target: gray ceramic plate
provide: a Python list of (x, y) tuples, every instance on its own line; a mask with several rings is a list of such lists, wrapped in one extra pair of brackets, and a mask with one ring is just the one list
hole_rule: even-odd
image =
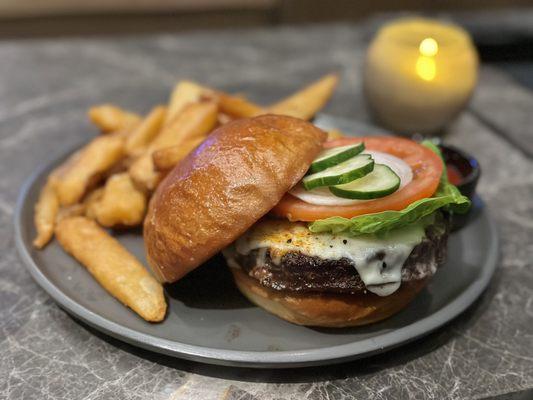
[[(390, 349), (429, 333), (464, 311), (485, 289), (496, 267), (498, 255), (498, 241), (495, 229), (486, 211), (479, 204), (470, 224), (450, 237), (448, 262), (439, 271), (430, 284), (413, 302), (409, 307), (390, 319), (367, 327), (335, 330), (306, 328), (283, 321), (250, 304), (235, 290), (222, 259), (217, 257), (168, 289), (169, 312), (166, 320), (159, 324), (148, 324), (107, 294), (77, 262), (63, 252), (56, 242), (49, 244), (44, 251), (35, 251), (31, 246), (34, 230), (32, 221), (33, 205), (48, 172), (62, 160), (51, 162), (29, 179), (21, 193), (15, 219), (17, 245), (30, 273), (41, 287), (68, 312), (97, 329), (131, 344), (173, 356), (214, 364), (257, 367), (291, 367), (332, 363), (363, 357)], [(377, 130), (354, 122), (323, 116), (318, 122), (325, 127), (336, 126), (348, 132), (370, 134)], [(142, 260), (144, 255), (141, 231), (118, 234), (119, 240)]]

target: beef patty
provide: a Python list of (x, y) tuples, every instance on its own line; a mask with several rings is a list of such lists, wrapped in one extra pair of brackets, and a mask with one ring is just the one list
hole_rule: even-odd
[[(264, 286), (276, 290), (284, 291), (305, 292), (355, 293), (367, 290), (351, 260), (344, 258), (336, 260), (319, 258), (292, 251), (283, 255), (278, 265), (274, 263), (267, 248), (264, 261), (258, 266), (259, 253), (262, 249), (256, 249), (246, 255), (236, 254), (235, 261), (252, 277), (256, 279)], [(402, 281), (408, 281), (424, 279), (434, 274), (438, 266), (444, 262), (446, 257), (446, 249), (449, 227), (449, 221), (447, 217), (438, 219), (435, 224), (426, 227), (426, 235), (422, 242), (415, 246), (403, 265), (402, 272)], [(380, 258), (380, 253), (375, 256)]]

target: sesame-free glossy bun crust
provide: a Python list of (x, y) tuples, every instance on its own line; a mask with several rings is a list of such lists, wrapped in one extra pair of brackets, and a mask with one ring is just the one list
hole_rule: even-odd
[(148, 262), (161, 282), (174, 282), (227, 246), (276, 205), (287, 191), (301, 179), (320, 150), (326, 137), (325, 132), (305, 121), (296, 118), (274, 115), (263, 115), (255, 118), (236, 120), (218, 128), (192, 153), (173, 169), (160, 184), (151, 200), (144, 226), (144, 236)]

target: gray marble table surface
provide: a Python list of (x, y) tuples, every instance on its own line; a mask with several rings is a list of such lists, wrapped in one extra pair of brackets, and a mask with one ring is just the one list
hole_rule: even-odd
[(497, 70), (482, 67), (478, 91), (469, 107), (450, 128), (446, 139), (477, 155), (484, 170), (479, 190), (500, 230), (503, 245), (500, 265), (488, 290), (474, 306), (450, 324), (418, 342), (373, 358), (329, 367), (279, 371), (214, 367), (165, 357), (137, 349), (96, 332), (69, 317), (32, 281), (15, 249), (12, 224), (14, 205), (22, 182), (40, 165), (94, 132), (85, 115), (87, 107), (95, 103), (113, 102), (144, 113), (152, 104), (164, 102), (172, 85), (180, 78), (195, 79), (218, 88), (249, 93), (254, 100), (269, 102), (332, 70), (340, 71), (341, 85), (326, 111), (334, 115), (367, 120), (361, 89), (361, 71), (366, 37), (357, 26), (337, 24), (296, 28), (261, 29), (118, 38), (12, 41), (0, 42), (0, 399), (398, 399), (479, 399), (533, 388), (533, 161), (526, 151), (533, 141), (533, 95)]

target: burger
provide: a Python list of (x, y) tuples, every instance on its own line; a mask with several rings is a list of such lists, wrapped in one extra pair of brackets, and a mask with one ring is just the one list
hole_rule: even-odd
[(384, 319), (403, 309), (426, 285), (445, 259), (450, 213), (466, 211), (470, 203), (447, 179), (443, 163), (436, 146), (396, 137), (348, 137), (327, 141), (327, 133), (308, 122), (287, 116), (266, 115), (233, 121), (218, 128), (192, 153), (171, 171), (158, 187), (151, 201), (144, 227), (146, 250), (149, 263), (160, 282), (174, 282), (222, 250), (239, 290), (250, 300), (267, 311), (295, 324), (328, 327), (341, 327), (363, 325)]

